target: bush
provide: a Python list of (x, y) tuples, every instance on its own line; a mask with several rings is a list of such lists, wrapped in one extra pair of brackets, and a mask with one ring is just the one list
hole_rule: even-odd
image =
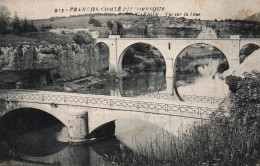
[(226, 63), (219, 64), (217, 68), (217, 72), (221, 74), (228, 69), (229, 69), (229, 65), (228, 62), (224, 62)]
[(73, 37), (73, 39), (75, 42), (76, 43), (80, 45), (87, 44), (89, 44), (93, 42), (93, 39), (91, 35), (90, 34), (78, 33)]
[(93, 24), (94, 23), (95, 19), (92, 18), (94, 17), (91, 17), (88, 22), (89, 24)]
[(97, 20), (94, 20), (93, 26), (96, 27), (101, 27), (102, 24)]
[(107, 22), (107, 26), (109, 30), (112, 30), (113, 24), (109, 19)]
[(234, 76), (227, 76), (226, 78), (226, 82), (229, 87), (229, 89), (232, 93), (236, 93), (238, 89), (238, 84), (242, 79), (240, 77)]

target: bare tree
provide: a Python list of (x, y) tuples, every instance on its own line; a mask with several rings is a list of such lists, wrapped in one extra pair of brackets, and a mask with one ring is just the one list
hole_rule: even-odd
[(6, 6), (0, 6), (0, 34), (6, 33), (7, 27), (9, 20), (9, 18), (11, 14), (9, 10)]

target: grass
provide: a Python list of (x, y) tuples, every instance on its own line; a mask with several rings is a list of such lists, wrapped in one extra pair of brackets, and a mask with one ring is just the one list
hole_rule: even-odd
[(82, 16), (78, 17), (73, 17), (59, 18), (55, 18), (54, 21), (49, 20), (51, 19), (40, 20), (36, 20), (35, 19), (34, 24), (37, 28), (38, 29), (40, 29), (42, 25), (49, 25), (51, 24), (53, 28), (67, 28), (71, 29), (76, 28), (92, 28), (93, 26), (92, 24), (88, 24), (88, 22), (90, 18), (90, 16)]
[(27, 44), (31, 45), (32, 44), (37, 45), (41, 44), (45, 42), (51, 44), (75, 44), (74, 40), (71, 38), (75, 35), (66, 34), (64, 35), (60, 35), (48, 32), (48, 31), (44, 32), (36, 32), (24, 33), (20, 35), (8, 34), (4, 35), (0, 35), (0, 46), (18, 45), (21, 44)]
[[(35, 26), (39, 29), (40, 29), (42, 25), (49, 25), (51, 24), (53, 28), (65, 28), (65, 27), (70, 29), (85, 28), (95, 28), (97, 27), (93, 27), (93, 24), (89, 24), (88, 22), (91, 17), (90, 15), (85, 15), (87, 16), (68, 17), (62, 18), (55, 18), (52, 22), (51, 19), (39, 20), (37, 20), (33, 21)], [(95, 19), (102, 23), (106, 23), (109, 20), (113, 20), (120, 21), (124, 20), (125, 21), (131, 19), (129, 18), (134, 19), (141, 17), (139, 16), (134, 15), (130, 17), (127, 15), (98, 15), (93, 17)]]
[(29, 43), (34, 42), (38, 42), (38, 39), (29, 38), (27, 37), (19, 36), (11, 34), (8, 34), (4, 35), (0, 35), (0, 46), (16, 45), (19, 43), (23, 42), (24, 43), (28, 42)]

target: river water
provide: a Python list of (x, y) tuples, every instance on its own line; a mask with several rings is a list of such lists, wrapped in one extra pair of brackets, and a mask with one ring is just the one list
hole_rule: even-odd
[[(167, 151), (167, 141), (177, 138), (175, 136), (150, 123), (132, 119), (115, 120), (115, 133), (116, 137), (112, 136), (95, 142), (76, 145), (71, 145), (66, 142), (67, 138), (67, 128), (60, 123), (46, 124), (46, 127), (38, 130), (34, 130), (18, 134), (13, 135), (7, 140), (0, 135), (1, 144), (0, 145), (0, 165), (17, 165), (21, 164), (44, 165), (106, 165), (104, 166), (115, 165), (111, 161), (111, 156), (118, 154), (122, 154), (125, 150), (124, 146), (129, 150), (135, 152), (140, 153), (140, 147), (147, 150), (152, 147), (153, 153), (155, 148), (151, 146), (151, 143), (158, 142), (164, 142), (164, 147), (158, 148)], [(179, 96), (188, 95), (218, 97), (224, 98), (228, 92), (228, 88), (224, 81), (219, 78), (218, 67), (224, 63), (226, 63), (225, 59), (205, 56), (204, 58), (198, 58), (179, 68), (176, 73), (176, 85)], [(113, 81), (107, 80), (98, 83), (92, 86), (94, 89), (106, 92), (109, 91), (109, 94), (114, 96), (135, 97), (147, 95), (160, 92), (174, 94), (177, 92), (172, 90), (175, 88), (166, 88), (174, 82), (172, 79), (165, 78), (165, 73), (162, 71), (151, 71), (149, 72), (143, 72), (136, 74), (131, 74)], [(158, 157), (161, 151), (157, 151)]]

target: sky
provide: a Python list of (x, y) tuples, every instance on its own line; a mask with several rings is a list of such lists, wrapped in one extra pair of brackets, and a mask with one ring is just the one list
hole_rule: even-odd
[[(184, 16), (188, 18), (199, 18), (204, 20), (209, 19), (209, 20), (216, 19), (243, 19), (255, 13), (260, 12), (260, 0), (0, 0), (0, 5), (7, 6), (11, 13), (11, 17), (13, 17), (16, 11), (19, 17), (22, 18), (26, 17), (28, 19), (44, 19), (52, 17), (61, 16), (65, 16), (99, 12), (97, 13), (101, 13), (109, 7), (114, 7), (114, 9), (118, 10), (120, 5), (120, 12), (124, 11), (125, 13), (127, 10), (130, 12), (142, 14), (145, 12), (151, 14), (155, 8), (153, 7), (164, 7), (164, 10), (154, 12), (163, 16), (173, 14), (173, 16), (177, 13), (182, 14), (178, 17)], [(98, 8), (99, 11), (89, 11), (92, 9), (90, 7)], [(200, 14), (196, 16), (191, 16), (190, 12)], [(142, 7), (150, 7), (141, 12)], [(82, 8), (86, 8), (87, 11), (83, 11)], [(118, 11), (113, 11), (114, 13), (118, 13)], [(79, 8), (81, 9), (79, 12), (78, 9)], [(77, 10), (74, 11), (75, 7)], [(62, 9), (64, 10), (62, 13)]]

